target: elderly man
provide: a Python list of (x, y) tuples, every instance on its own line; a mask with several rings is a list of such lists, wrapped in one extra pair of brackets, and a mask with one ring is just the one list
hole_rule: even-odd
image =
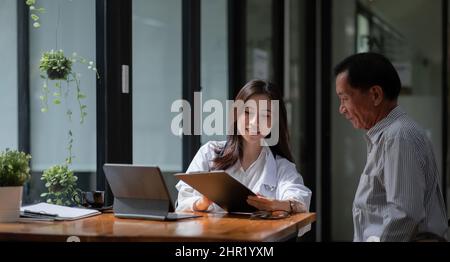
[(401, 87), (400, 79), (393, 65), (383, 55), (372, 53), (364, 53), (348, 57), (335, 67), (336, 85), (336, 92), (340, 100), (339, 112), (356, 128), (368, 131), (365, 135), (367, 146), (367, 161), (359, 182), (353, 205), (354, 235), (354, 241), (410, 241), (422, 233), (445, 239), (448, 227), (445, 206), (439, 182), (439, 176), (431, 143), (417, 123), (412, 120), (397, 104), (397, 100)]

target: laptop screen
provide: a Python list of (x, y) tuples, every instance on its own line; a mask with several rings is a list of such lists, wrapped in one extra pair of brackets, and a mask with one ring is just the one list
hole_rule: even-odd
[(172, 197), (169, 192), (164, 179), (159, 168), (152, 166), (140, 166), (125, 164), (104, 164), (104, 171), (112, 192), (117, 199), (118, 198), (149, 200), (167, 200), (169, 203), (169, 212), (174, 210)]

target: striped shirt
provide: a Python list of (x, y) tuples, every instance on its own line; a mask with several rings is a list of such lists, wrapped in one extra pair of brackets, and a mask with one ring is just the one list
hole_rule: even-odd
[(446, 212), (439, 180), (438, 172), (431, 143), (422, 130), (398, 105), (387, 116), (368, 131), (365, 137), (367, 144), (367, 161), (358, 186), (353, 205), (354, 241), (364, 241), (375, 239), (382, 241), (410, 241), (417, 233), (430, 232), (445, 238), (448, 229)]

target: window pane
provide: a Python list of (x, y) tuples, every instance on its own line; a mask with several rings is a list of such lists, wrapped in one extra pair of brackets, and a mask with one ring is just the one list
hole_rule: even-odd
[(272, 33), (272, 0), (247, 0), (246, 23), (246, 80), (256, 79), (263, 79), (268, 80), (273, 79), (272, 45), (273, 38)]
[(18, 99), (17, 66), (17, 0), (2, 0), (0, 3), (0, 31), (2, 36), (0, 38), (0, 61), (9, 61), (6, 63), (0, 63), (0, 76), (1, 74), (0, 89), (2, 93), (0, 97), (0, 116), (2, 123), (0, 126), (0, 150), (2, 151), (6, 148), (10, 148), (14, 149), (18, 147), (18, 107), (17, 103)]
[[(96, 170), (96, 75), (86, 64), (74, 63), (71, 70), (80, 74), (80, 88), (87, 98), (83, 100), (88, 114), (83, 124), (80, 124), (80, 111), (76, 96), (76, 86), (74, 82), (70, 83), (70, 87), (66, 89), (66, 82), (61, 83), (63, 90), (60, 105), (55, 105), (52, 101), (57, 97), (53, 94), (58, 92), (56, 85), (60, 81), (49, 81), (48, 86), (50, 92), (48, 96), (49, 110), (45, 113), (41, 112), (41, 102), (40, 98), (44, 80), (40, 76), (39, 65), (42, 52), (53, 50), (63, 50), (65, 55), (70, 58), (74, 52), (88, 60), (96, 58), (95, 5), (95, 0), (60, 1), (40, 0), (39, 6), (45, 8), (46, 12), (40, 15), (41, 28), (36, 29), (30, 24), (30, 87), (31, 121), (31, 142), (32, 166), (34, 186), (41, 185), (39, 179), (42, 171), (53, 165), (63, 164), (68, 154), (68, 131), (72, 130), (74, 142), (72, 151), (75, 157), (71, 168), (77, 172), (88, 173), (79, 177), (79, 186), (83, 188), (90, 187), (96, 187), (89, 181), (95, 181), (95, 175), (87, 175)], [(71, 110), (73, 113), (71, 122), (66, 114), (67, 110)], [(33, 191), (40, 191), (36, 187)], [(66, 98), (66, 90), (69, 90)], [(37, 196), (37, 192), (33, 193)]]
[[(201, 81), (203, 105), (209, 100), (217, 100), (221, 102), (223, 111), (223, 123), (212, 123), (211, 127), (215, 128), (217, 124), (222, 124), (223, 128), (221, 132), (225, 135), (207, 135), (203, 128), (202, 143), (209, 141), (218, 141), (225, 140), (226, 124), (226, 118), (227, 112), (225, 103), (228, 98), (228, 59), (227, 8), (227, 0), (203, 0), (201, 3), (201, 11), (202, 15), (201, 20)], [(203, 113), (203, 120), (209, 116), (215, 114), (214, 108), (211, 112)], [(204, 122), (204, 127), (209, 126), (208, 122)]]
[(182, 171), (182, 139), (172, 134), (171, 129), (172, 118), (178, 114), (171, 113), (171, 106), (174, 101), (182, 98), (182, 57), (181, 0), (133, 0), (133, 64), (132, 68), (133, 72), (133, 163), (138, 164), (151, 164), (158, 165), (163, 171)]
[(285, 79), (284, 96), (288, 116), (289, 132), (291, 140), (291, 148), (297, 168), (301, 173), (305, 172), (306, 160), (308, 154), (305, 150), (306, 138), (306, 115), (309, 111), (306, 107), (306, 93), (305, 79), (306, 59), (305, 50), (306, 34), (305, 15), (306, 9), (305, 4), (307, 0), (287, 0), (285, 2), (289, 17), (289, 25), (286, 31), (289, 35), (288, 49), (284, 51), (288, 57), (284, 59), (289, 59), (289, 67), (285, 68), (285, 76), (289, 79)]

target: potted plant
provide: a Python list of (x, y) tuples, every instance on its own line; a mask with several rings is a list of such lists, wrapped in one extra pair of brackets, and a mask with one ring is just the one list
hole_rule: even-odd
[(22, 201), (23, 184), (30, 178), (30, 167), (29, 163), (31, 156), (22, 152), (18, 152), (17, 150), (11, 150), (7, 149), (0, 153), (0, 222), (16, 222), (20, 216), (20, 208)]
[(72, 72), (72, 60), (66, 57), (65, 56), (63, 50), (56, 51), (52, 50), (49, 52), (44, 52), (42, 55), (39, 66), (41, 71), (46, 72), (48, 79), (53, 80), (66, 80), (67, 82), (69, 76)]
[[(63, 50), (56, 50), (58, 51), (52, 50), (43, 53), (40, 62), (39, 66), (41, 73), (41, 77), (44, 81), (42, 88), (42, 93), (40, 97), (42, 103), (41, 112), (48, 112), (48, 96), (50, 92), (48, 85), (49, 80), (55, 80), (55, 89), (53, 93), (53, 104), (57, 105), (61, 104), (61, 98), (64, 94), (65, 98), (68, 99), (68, 95), (71, 91), (71, 83), (74, 82), (76, 87), (75, 92), (75, 98), (79, 106), (80, 114), (80, 124), (84, 123), (84, 120), (87, 115), (87, 106), (82, 102), (87, 96), (81, 91), (79, 74), (72, 71), (72, 66), (74, 63), (78, 63), (87, 65), (88, 69), (94, 71), (99, 79), (99, 77), (94, 61), (89, 61), (75, 53), (74, 52), (70, 58), (65, 56)], [(70, 121), (71, 119), (72, 111), (68, 109), (66, 113)], [(63, 86), (62, 82), (66, 82), (66, 86)]]
[(55, 165), (44, 171), (44, 172), (41, 178), (45, 183), (45, 187), (47, 188), (48, 192), (42, 193), (40, 196), (46, 198), (47, 203), (60, 205), (71, 206), (76, 206), (80, 204), (80, 195), (81, 191), (77, 187), (77, 177), (75, 176), (73, 171), (69, 169), (68, 165)]

